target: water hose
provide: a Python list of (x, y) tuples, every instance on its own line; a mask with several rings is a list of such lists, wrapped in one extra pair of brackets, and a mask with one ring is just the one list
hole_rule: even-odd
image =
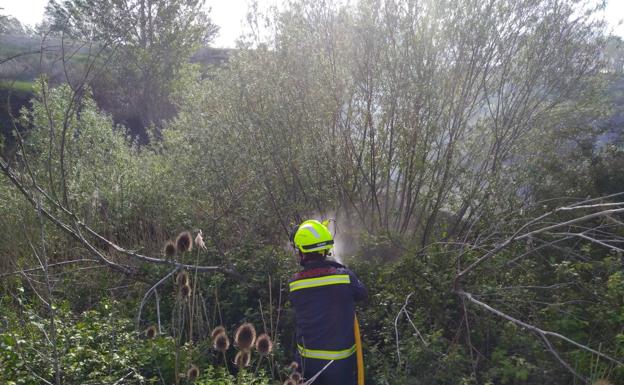
[(359, 323), (356, 314), (354, 317), (354, 333), (356, 349), (357, 367), (357, 385), (365, 385), (364, 376), (364, 370), (363, 355), (361, 338), (360, 331)]

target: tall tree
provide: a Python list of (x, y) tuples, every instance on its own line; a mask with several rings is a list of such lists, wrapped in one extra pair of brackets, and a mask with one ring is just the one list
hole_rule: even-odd
[(102, 108), (112, 113), (116, 121), (132, 128), (137, 134), (146, 135), (145, 129), (151, 125), (158, 127), (175, 114), (175, 107), (171, 99), (172, 92), (183, 73), (193, 52), (200, 46), (209, 42), (216, 35), (217, 27), (209, 20), (204, 0), (67, 0), (61, 1), (51, 0), (46, 9), (46, 13), (51, 22), (52, 28), (74, 40), (94, 42), (109, 48), (106, 52), (105, 70), (91, 81), (96, 99)]
[[(212, 119), (205, 128), (207, 138), (212, 128), (219, 126), (232, 133), (227, 142), (214, 147), (230, 146), (233, 138), (241, 138), (235, 153), (248, 155), (245, 167), (261, 166), (253, 176), (262, 179), (268, 200), (286, 217), (288, 213), (335, 211), (349, 216), (349, 222), (360, 224), (372, 233), (380, 230), (401, 234), (423, 246), (441, 237), (457, 237), (482, 217), (507, 208), (521, 187), (508, 168), (521, 156), (533, 156), (535, 146), (522, 146), (520, 139), (534, 133), (553, 131), (556, 119), (546, 119), (571, 100), (583, 100), (593, 78), (600, 73), (601, 25), (576, 1), (534, 0), (452, 1), (364, 0), (352, 5), (301, 0), (291, 2), (284, 11), (273, 16), (275, 34), (264, 39), (259, 35), (230, 60), (228, 69), (211, 80), (215, 97), (190, 100), (181, 111), (180, 119), (188, 119), (184, 127), (200, 130), (199, 111)], [(193, 112), (186, 118), (186, 108)]]
[[(16, 18), (6, 15), (0, 14), (0, 34), (25, 34), (29, 32), (28, 29), (23, 26)], [(0, 8), (0, 12), (4, 9)]]

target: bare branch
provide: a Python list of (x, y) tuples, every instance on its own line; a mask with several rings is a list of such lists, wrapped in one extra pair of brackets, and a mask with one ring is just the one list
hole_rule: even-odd
[(580, 209), (593, 208), (611, 207), (618, 206), (623, 206), (624, 202), (613, 202), (611, 203), (602, 203), (591, 205), (584, 205), (574, 206), (562, 207), (557, 210), (559, 211), (567, 211)]
[(398, 322), (401, 314), (405, 314), (408, 321), (414, 329), (421, 340), (425, 346), (428, 346), (427, 342), (425, 341), (420, 332), (413, 322), (407, 310), (407, 306), (410, 298), (414, 293), (414, 291), (406, 296), (405, 300), (403, 305), (397, 314), (394, 321), (397, 356), (398, 365), (400, 366), (401, 361), (400, 352), (399, 339)]
[(571, 237), (579, 237), (600, 245), (612, 250), (619, 252), (624, 252), (624, 249), (611, 245), (608, 244), (603, 241), (596, 239), (585, 234), (585, 232), (581, 233), (570, 233), (566, 232), (564, 233), (553, 233), (553, 235), (563, 235)]
[(576, 371), (564, 360), (561, 357), (552, 344), (545, 335), (539, 334), (547, 348), (550, 352), (561, 364), (563, 366), (576, 377), (585, 383), (589, 383), (589, 380), (585, 377), (581, 375)]
[(137, 318), (137, 329), (139, 329), (141, 317), (142, 310), (145, 304), (151, 293), (156, 291), (156, 289), (170, 277), (177, 272), (180, 268), (179, 266), (176, 266), (173, 270), (166, 275), (153, 285), (145, 294), (140, 304), (138, 313)]
[(457, 294), (467, 299), (471, 302), (482, 307), (491, 312), (511, 322), (536, 333), (541, 336), (545, 337), (550, 336), (560, 339), (582, 349), (599, 356), (620, 366), (624, 366), (624, 363), (610, 356), (572, 340), (558, 333), (544, 330), (512, 317), (476, 299), (469, 293), (462, 291), (456, 291)]
[(619, 208), (615, 209), (611, 209), (589, 214), (566, 221), (552, 224), (523, 234), (521, 234), (522, 230), (544, 218), (555, 213), (558, 209), (550, 212), (530, 221), (523, 226), (510, 237), (505, 240), (496, 247), (475, 261), (456, 276), (456, 282), (472, 270), (485, 261), (491, 258), (507, 247), (515, 241), (529, 238), (538, 234), (549, 232), (553, 230), (572, 225), (596, 218), (605, 217), (624, 212), (624, 208)]
[(132, 370), (125, 375), (119, 379), (117, 381), (113, 383), (113, 385), (117, 385), (123, 383), (124, 380), (132, 374), (136, 372), (133, 370)]
[[(92, 259), (79, 259), (77, 260), (72, 260), (64, 261), (48, 265), (48, 268), (73, 264), (77, 263), (90, 262), (98, 262), (98, 260)], [(42, 270), (42, 267), (35, 267), (26, 269), (0, 274), (0, 279), (8, 276), (20, 274), (23, 272), (26, 273)]]
[[(77, 216), (45, 193), (46, 198), (50, 200), (66, 214), (74, 218), (75, 225), (73, 228), (58, 218), (45, 208), (41, 207), (42, 214), (49, 219), (59, 228), (70, 235), (83, 244), (99, 259), (113, 269), (132, 276), (134, 273), (126, 267), (109, 260), (97, 249), (80, 233), (80, 227), (91, 236), (97, 239), (116, 251), (140, 261), (154, 264), (171, 265), (178, 268), (195, 269), (200, 272), (217, 271), (224, 273), (239, 279), (241, 278), (240, 274), (231, 269), (220, 266), (196, 266), (163, 259), (145, 256), (134, 251), (128, 250), (114, 243), (101, 235), (92, 229), (83, 222), (77, 219)], [(15, 174), (9, 165), (4, 159), (0, 158), (0, 169), (9, 179), (32, 205), (33, 207), (37, 207), (37, 203), (31, 194)]]

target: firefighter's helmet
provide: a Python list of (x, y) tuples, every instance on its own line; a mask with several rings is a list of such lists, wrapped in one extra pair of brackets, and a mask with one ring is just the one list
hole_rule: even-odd
[(322, 223), (316, 220), (306, 220), (294, 229), (292, 237), (292, 241), (294, 246), (303, 253), (317, 252), (329, 250), (333, 247), (334, 242), (333, 237), (327, 226), (329, 221), (322, 222)]

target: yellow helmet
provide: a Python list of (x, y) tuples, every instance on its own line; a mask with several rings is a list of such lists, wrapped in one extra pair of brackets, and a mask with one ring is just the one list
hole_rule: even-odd
[(295, 247), (303, 253), (317, 252), (331, 249), (334, 243), (332, 235), (327, 226), (330, 221), (326, 221), (322, 223), (316, 220), (307, 220), (298, 225), (293, 234), (292, 241)]

